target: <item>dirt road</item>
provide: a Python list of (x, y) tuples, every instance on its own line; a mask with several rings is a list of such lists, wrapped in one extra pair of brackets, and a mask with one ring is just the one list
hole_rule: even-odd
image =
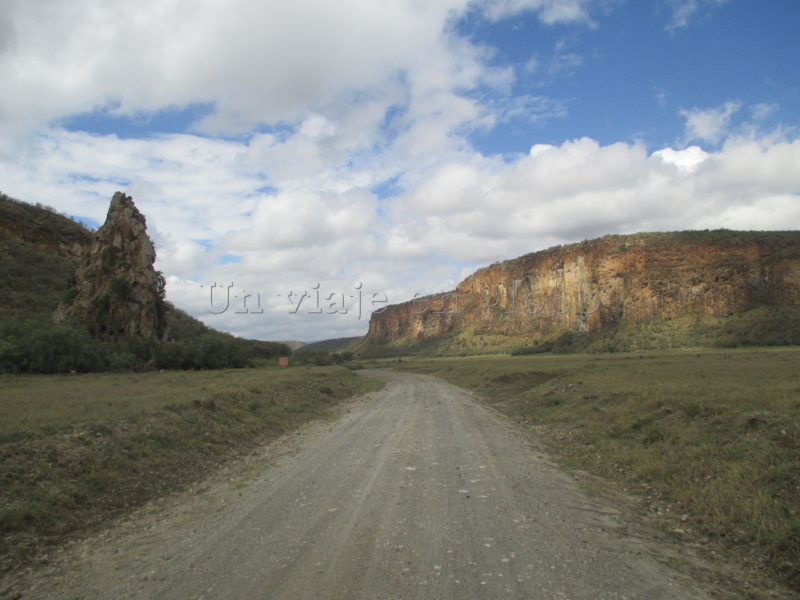
[(226, 480), (224, 489), (199, 490), (191, 504), (170, 510), (152, 509), (96, 542), (83, 544), (37, 580), (20, 598), (265, 599), (494, 599), (681, 599), (705, 597), (653, 558), (636, 538), (623, 535), (614, 512), (587, 498), (569, 477), (547, 463), (514, 427), (455, 387), (432, 377), (387, 372), (388, 387), (357, 403), (338, 421), (318, 426), (294, 442), (294, 451), (279, 458), (273, 466), (255, 469), (246, 482)]

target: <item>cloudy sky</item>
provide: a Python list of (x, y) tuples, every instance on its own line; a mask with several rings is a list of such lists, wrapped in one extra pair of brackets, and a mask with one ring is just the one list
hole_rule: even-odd
[(0, 191), (23, 200), (49, 205), (94, 227), (103, 222), (112, 193), (125, 190), (145, 214), (172, 302), (214, 327), (254, 338), (313, 340), (365, 333), (371, 308), (450, 288), (478, 267), (540, 249), (612, 233), (713, 228), (752, 229), (800, 229), (800, 9), (797, 0), (73, 0), (0, 0)]

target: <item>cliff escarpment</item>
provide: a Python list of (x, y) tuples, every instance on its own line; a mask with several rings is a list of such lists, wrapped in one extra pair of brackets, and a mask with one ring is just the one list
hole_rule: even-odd
[(454, 291), (420, 298), (392, 306), (372, 315), (366, 340), (373, 345), (408, 344), (470, 328), (483, 334), (542, 340), (564, 331), (580, 334), (600, 332), (616, 326), (632, 325), (693, 315), (725, 317), (763, 306), (800, 306), (800, 232), (743, 232), (722, 230), (616, 235), (541, 251), (482, 268), (459, 284)]

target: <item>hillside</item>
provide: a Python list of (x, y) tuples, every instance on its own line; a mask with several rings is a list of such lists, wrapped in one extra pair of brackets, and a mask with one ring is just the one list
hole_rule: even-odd
[(293, 340), (289, 341), (283, 341), (279, 342), (284, 344), (290, 348), (294, 352), (300, 349), (306, 345), (306, 342)]
[(241, 339), (211, 329), (168, 302), (162, 304), (165, 336), (159, 339), (145, 339), (135, 336), (122, 340), (101, 340), (91, 335), (87, 327), (73, 319), (59, 324), (54, 321), (55, 310), (76, 297), (76, 271), (95, 241), (95, 233), (49, 208), (25, 203), (0, 194), (0, 251), (4, 257), (0, 265), (0, 276), (6, 285), (0, 286), (0, 372), (53, 372), (177, 368), (191, 369), (247, 366), (253, 359), (268, 358), (291, 353), (288, 347), (280, 343)]
[(337, 338), (308, 343), (296, 351), (300, 353), (325, 352), (330, 353), (344, 352), (350, 350), (359, 342), (364, 338), (358, 336), (352, 337)]
[(544, 351), (554, 349), (625, 350), (649, 347), (672, 347), (702, 345), (767, 345), (800, 343), (800, 232), (747, 232), (720, 230), (606, 236), (600, 239), (544, 250), (483, 268), (461, 282), (453, 291), (398, 304), (372, 316), (366, 340), (357, 347), (362, 354), (385, 355), (403, 353), (451, 354), (502, 351)]
[(47, 254), (69, 259), (77, 259), (92, 242), (93, 232), (84, 226), (57, 212), (53, 208), (41, 205), (33, 205), (16, 200), (0, 193), (0, 239), (8, 240), (12, 239), (19, 243), (42, 251)]

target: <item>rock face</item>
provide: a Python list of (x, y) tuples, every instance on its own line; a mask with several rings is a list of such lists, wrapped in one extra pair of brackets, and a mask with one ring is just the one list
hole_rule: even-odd
[(454, 291), (392, 305), (371, 317), (367, 339), (374, 343), (410, 342), (473, 326), (482, 333), (541, 339), (561, 331), (594, 332), (616, 325), (668, 319), (694, 313), (716, 316), (726, 316), (763, 305), (800, 305), (800, 232), (758, 232), (710, 231), (616, 236), (541, 251), (483, 268), (460, 283)]
[(160, 337), (163, 331), (163, 317), (162, 312), (164, 279), (153, 267), (156, 255), (153, 245), (147, 234), (145, 217), (134, 205), (132, 198), (118, 191), (112, 199), (105, 223), (95, 234), (93, 242), (84, 254), (75, 273), (75, 294), (71, 301), (59, 307), (55, 317), (60, 320), (77, 320), (85, 324), (94, 336), (112, 340), (136, 337), (147, 339)]

